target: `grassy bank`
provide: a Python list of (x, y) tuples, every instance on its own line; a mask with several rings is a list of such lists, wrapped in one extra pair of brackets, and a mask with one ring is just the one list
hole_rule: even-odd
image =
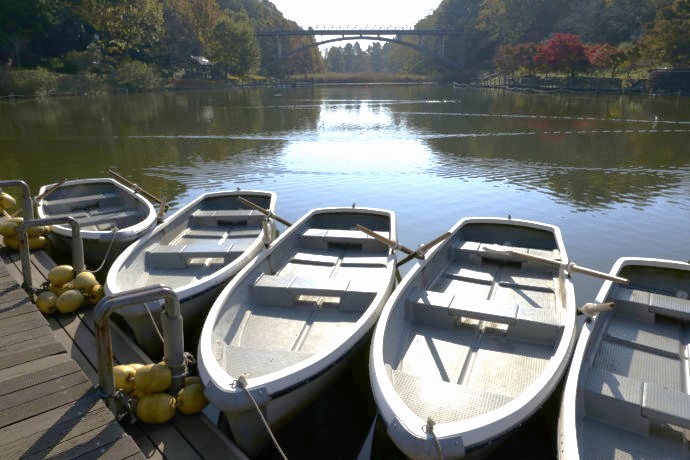
[(58, 95), (93, 95), (117, 92), (132, 92), (162, 90), (208, 89), (219, 89), (237, 86), (270, 86), (300, 84), (346, 84), (421, 83), (435, 81), (431, 76), (407, 74), (347, 73), (330, 73), (303, 75), (294, 75), (281, 79), (252, 75), (243, 78), (229, 77), (225, 80), (187, 79), (162, 78), (154, 67), (132, 61), (131, 65), (120, 66), (117, 71), (107, 75), (85, 72), (73, 74), (57, 73), (44, 68), (26, 69), (0, 69), (0, 97), (44, 97)]

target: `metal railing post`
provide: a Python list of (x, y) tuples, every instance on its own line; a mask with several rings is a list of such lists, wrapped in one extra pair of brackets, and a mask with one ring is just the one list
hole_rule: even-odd
[(23, 192), (22, 203), (22, 207), (24, 219), (31, 219), (34, 217), (33, 210), (33, 200), (32, 200), (30, 188), (26, 182), (22, 180), (6, 180), (4, 181), (0, 181), (0, 188), (4, 187), (13, 186), (20, 186)]
[(29, 248), (27, 231), (31, 227), (42, 225), (67, 224), (71, 226), (72, 230), (72, 258), (75, 271), (78, 272), (85, 270), (83, 243), (80, 231), (80, 226), (77, 220), (69, 216), (67, 217), (39, 218), (40, 219), (26, 219), (18, 227), (18, 239), (20, 256), (24, 281), (24, 289), (29, 290), (33, 288), (29, 255)]
[[(23, 192), (22, 203), (23, 216), (25, 220), (28, 219), (33, 219), (33, 201), (32, 201), (30, 188), (26, 182), (22, 180), (8, 180), (4, 181), (0, 181), (0, 187), (15, 186), (20, 186)], [(21, 232), (18, 239), (20, 247), (20, 257), (25, 287), (31, 287), (30, 263), (28, 255), (28, 247), (26, 238), (22, 239)], [(22, 247), (27, 247), (26, 256), (22, 251)]]
[(98, 364), (99, 386), (109, 408), (114, 412), (118, 412), (119, 408), (114, 396), (116, 390), (114, 386), (112, 346), (108, 320), (111, 314), (124, 307), (164, 299), (165, 303), (162, 315), (164, 340), (165, 362), (172, 370), (172, 381), (171, 390), (176, 394), (184, 385), (184, 379), (186, 372), (184, 353), (183, 319), (180, 310), (180, 305), (177, 296), (170, 287), (161, 284), (127, 291), (103, 298), (94, 308), (94, 319), (96, 326), (96, 334), (98, 353)]

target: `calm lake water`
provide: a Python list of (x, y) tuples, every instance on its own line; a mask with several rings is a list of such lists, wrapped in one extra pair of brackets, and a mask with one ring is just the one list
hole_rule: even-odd
[[(605, 271), (621, 256), (640, 256), (690, 260), (690, 107), (687, 97), (560, 95), (521, 94), (434, 86), (387, 86), (371, 85), (126, 95), (0, 103), (0, 179), (25, 179), (36, 193), (40, 185), (61, 179), (105, 176), (111, 167), (154, 193), (168, 197), (174, 211), (201, 193), (225, 188), (268, 189), (278, 193), (277, 214), (293, 221), (313, 207), (353, 205), (394, 209), (397, 213), (400, 242), (412, 248), (441, 234), (462, 217), (496, 215), (554, 223), (561, 228), (570, 258), (583, 266)], [(573, 277), (578, 303), (593, 300), (601, 281), (578, 274)]]

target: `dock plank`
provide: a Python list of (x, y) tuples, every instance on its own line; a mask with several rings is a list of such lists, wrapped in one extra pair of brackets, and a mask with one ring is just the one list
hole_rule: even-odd
[[(68, 336), (59, 325), (54, 331), (56, 319), (44, 317), (30, 301), (28, 297), (16, 283), (21, 281), (17, 257), (0, 248), (0, 459), (89, 458), (145, 458), (134, 441), (122, 428), (95, 391), (92, 381), (76, 361), (71, 359), (59, 339)], [(32, 263), (34, 285), (40, 284), (44, 274)]]
[[(70, 315), (48, 315), (46, 325), (31, 329), (33, 336), (43, 339), (44, 344), (31, 346), (32, 339), (22, 340), (14, 332), (4, 337), (0, 336), (0, 381), (10, 381), (13, 386), (0, 391), (0, 397), (14, 394), (21, 381), (32, 382), (47, 381), (30, 386), (36, 392), (40, 389), (50, 393), (50, 384), (74, 378), (62, 364), (68, 360), (76, 362), (86, 377), (74, 386), (14, 406), (5, 411), (0, 410), (0, 446), (10, 441), (15, 448), (22, 445), (19, 439), (30, 436), (39, 443), (35, 446), (26, 438), (24, 444), (31, 444), (21, 458), (147, 458), (151, 459), (226, 458), (247, 458), (205, 415), (187, 416), (178, 415), (169, 424), (151, 425), (138, 422), (121, 427), (115, 422), (104, 428), (86, 429), (75, 426), (82, 417), (92, 421), (101, 420), (89, 411), (95, 411), (104, 417), (109, 411), (96, 394), (93, 385), (97, 384), (97, 356), (92, 307)], [(6, 271), (0, 270), (0, 303), (0, 329), (5, 319), (30, 313), (34, 307), (19, 288), (10, 281), (21, 282), (21, 265), (18, 254), (0, 248), (0, 265), (5, 265)], [(115, 326), (112, 330), (114, 358), (116, 362), (147, 362), (151, 361), (128, 336)], [(33, 286), (38, 287), (45, 281), (48, 271), (56, 264), (44, 251), (34, 251), (30, 257)], [(13, 351), (12, 361), (34, 358), (34, 360), (2, 367), (9, 364), (1, 352), (4, 343), (9, 351), (16, 345), (18, 349)], [(53, 354), (47, 336), (62, 348), (62, 353)], [(62, 441), (50, 449), (42, 449), (51, 441), (49, 436)], [(15, 324), (23, 324), (23, 320), (15, 319)], [(69, 433), (66, 440), (60, 433)], [(5, 458), (0, 447), (0, 459)], [(35, 372), (40, 376), (30, 377)], [(29, 417), (25, 414), (37, 412)], [(22, 398), (27, 399), (25, 391)]]
[(75, 361), (66, 361), (65, 362), (46, 368), (35, 371), (29, 374), (25, 374), (3, 382), (0, 386), (0, 399), (4, 396), (9, 395), (16, 392), (20, 392), (29, 388), (75, 373), (79, 373), (81, 369)]

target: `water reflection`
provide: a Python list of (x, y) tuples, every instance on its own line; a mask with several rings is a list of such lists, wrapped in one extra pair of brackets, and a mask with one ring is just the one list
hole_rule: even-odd
[[(428, 241), (465, 215), (511, 215), (561, 224), (568, 243), (582, 263), (606, 270), (617, 256), (643, 250), (654, 256), (676, 256), (678, 246), (687, 246), (686, 229), (690, 224), (690, 158), (686, 149), (690, 136), (690, 107), (683, 99), (622, 96), (544, 95), (456, 89), (435, 86), (358, 86), (130, 95), (82, 98), (59, 98), (0, 105), (0, 177), (28, 179), (33, 187), (63, 178), (103, 176), (112, 167), (157, 194), (172, 200), (173, 210), (205, 191), (234, 187), (270, 189), (279, 193), (278, 210), (292, 221), (312, 207), (355, 204), (395, 209), (399, 218), (399, 233), (408, 246)], [(647, 245), (660, 225), (669, 230), (662, 245)], [(590, 247), (594, 227), (599, 245), (610, 245), (610, 250)], [(587, 292), (595, 291), (595, 282), (582, 280)]]

